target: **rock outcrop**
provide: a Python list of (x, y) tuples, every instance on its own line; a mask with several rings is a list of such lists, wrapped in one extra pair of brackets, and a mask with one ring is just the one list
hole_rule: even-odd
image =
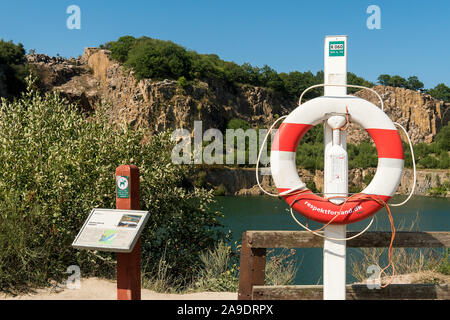
[(225, 129), (228, 121), (233, 118), (238, 118), (246, 120), (254, 124), (268, 124), (273, 121), (276, 114), (285, 114), (294, 107), (294, 103), (282, 97), (281, 95), (262, 88), (247, 86), (234, 89), (219, 82), (206, 82), (196, 81), (184, 87), (179, 86), (177, 81), (172, 80), (156, 81), (145, 79), (137, 81), (132, 70), (128, 70), (109, 58), (109, 52), (104, 50), (95, 50), (88, 48), (83, 56), (82, 61), (85, 61), (91, 70), (94, 78), (99, 81), (101, 94), (111, 105), (111, 113), (114, 121), (120, 122), (124, 121), (136, 126), (149, 128), (151, 132), (163, 131), (169, 128), (186, 128), (191, 129), (195, 120), (202, 120), (204, 128), (212, 128)]
[[(148, 128), (151, 133), (173, 128), (183, 128), (192, 129), (195, 120), (203, 120), (203, 130), (210, 128), (224, 129), (230, 119), (237, 118), (245, 120), (256, 126), (268, 126), (279, 116), (287, 114), (296, 107), (298, 103), (268, 89), (245, 85), (233, 88), (217, 81), (194, 81), (183, 87), (173, 80), (155, 81), (148, 79), (137, 80), (132, 71), (111, 60), (108, 51), (97, 48), (86, 48), (83, 56), (78, 59), (66, 59), (39, 54), (27, 55), (27, 60), (34, 68), (39, 77), (42, 90), (58, 90), (71, 101), (78, 103), (86, 110), (92, 110), (101, 101), (109, 102), (111, 122), (126, 122), (134, 126)], [(422, 142), (430, 143), (443, 125), (447, 124), (450, 119), (449, 105), (420, 92), (400, 88), (377, 86), (373, 89), (378, 92), (384, 100), (386, 112), (392, 119), (405, 127), (414, 143)], [(207, 183), (212, 189), (222, 184), (228, 194), (262, 194), (256, 185), (253, 169), (209, 169), (207, 175)], [(448, 184), (449, 171), (419, 170), (415, 194), (424, 195), (441, 184)], [(358, 191), (365, 187), (375, 169), (354, 169), (349, 171), (350, 187)], [(302, 169), (301, 176), (318, 191), (323, 190), (323, 172), (319, 171), (312, 173)], [(349, 142), (358, 143), (369, 138), (366, 132), (351, 123), (347, 137)], [(405, 195), (409, 192), (412, 173), (410, 169), (406, 169), (398, 192)], [(379, 105), (377, 97), (365, 89), (354, 94)], [(270, 190), (275, 190), (270, 175), (262, 176), (262, 184)], [(0, 91), (2, 91), (0, 71)]]
[[(449, 106), (427, 94), (417, 91), (402, 88), (385, 86), (380, 85), (373, 88), (383, 99), (386, 114), (394, 121), (405, 127), (411, 139), (414, 144), (422, 142), (429, 143), (431, 142), (442, 126), (446, 125), (450, 119), (450, 112), (447, 112)], [(369, 138), (366, 132), (356, 127), (356, 125), (352, 125), (349, 130), (348, 140), (354, 143)], [(377, 105), (380, 105), (379, 100), (375, 94), (367, 90), (362, 90), (354, 94)], [(400, 129), (402, 137), (404, 134)]]
[[(37, 54), (27, 56), (28, 62), (34, 66), (41, 80), (41, 87), (45, 90), (58, 90), (70, 100), (79, 103), (86, 109), (93, 109), (96, 103), (103, 100), (111, 104), (110, 113), (112, 121), (129, 123), (136, 126), (149, 128), (150, 132), (162, 131), (171, 128), (183, 128), (192, 129), (194, 120), (203, 120), (203, 129), (210, 128), (224, 129), (231, 118), (239, 118), (247, 121), (256, 126), (269, 126), (277, 116), (288, 114), (296, 107), (297, 102), (265, 88), (246, 85), (232, 88), (218, 81), (194, 81), (182, 88), (175, 80), (154, 81), (150, 79), (137, 80), (132, 72), (109, 58), (109, 51), (96, 48), (86, 48), (83, 56), (79, 59), (66, 59)], [(413, 143), (424, 142), (429, 143), (437, 133), (450, 119), (449, 106), (429, 95), (407, 89), (390, 87), (376, 86), (374, 88), (384, 100), (386, 113), (395, 121), (406, 127)], [(369, 138), (365, 131), (352, 124), (349, 129), (348, 141), (356, 143)], [(366, 89), (354, 94), (379, 105), (377, 97)]]
[(38, 77), (38, 83), (42, 91), (57, 90), (70, 101), (76, 103), (86, 110), (93, 110), (94, 106), (102, 99), (100, 82), (93, 75), (91, 70), (86, 63), (79, 59), (64, 59), (60, 57), (52, 57), (42, 54), (33, 54), (25, 56), (28, 64), (32, 65), (34, 70)]
[[(241, 168), (237, 169), (231, 168), (216, 169), (206, 171), (205, 183), (203, 187), (214, 189), (221, 185), (225, 190), (227, 195), (264, 195), (257, 185), (254, 169), (248, 168)], [(418, 196), (434, 195), (448, 197), (450, 196), (450, 191), (445, 191), (439, 194), (434, 194), (432, 190), (449, 184), (450, 170), (429, 170), (423, 169), (417, 171), (417, 179), (414, 194)], [(369, 168), (367, 169), (353, 169), (349, 170), (349, 192), (359, 192), (365, 188), (374, 176), (376, 168)], [(313, 173), (304, 169), (299, 169), (299, 174), (310, 189), (316, 192), (323, 192), (323, 171), (317, 170)], [(403, 173), (400, 185), (396, 194), (401, 195), (407, 195), (411, 192), (413, 177), (413, 173), (412, 169), (405, 168)], [(270, 175), (260, 176), (260, 182), (264, 189), (275, 194), (277, 191)]]

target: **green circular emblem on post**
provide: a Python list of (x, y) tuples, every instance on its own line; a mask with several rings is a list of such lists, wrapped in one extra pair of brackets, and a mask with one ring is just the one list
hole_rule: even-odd
[(116, 180), (117, 184), (117, 198), (129, 198), (129, 177), (127, 176), (117, 176)]

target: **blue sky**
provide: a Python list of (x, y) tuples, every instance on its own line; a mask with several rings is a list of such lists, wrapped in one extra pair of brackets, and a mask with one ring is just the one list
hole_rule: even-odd
[[(164, 1), (160, 0), (134, 1), (75, 0), (31, 1), (20, 0), (8, 1), (3, 0), (0, 4), (0, 38), (23, 43), (26, 49), (34, 49), (38, 52), (53, 55), (59, 54), (64, 57), (77, 56), (88, 46), (96, 46), (124, 35), (144, 36), (173, 41), (201, 53), (216, 53), (223, 59), (260, 66), (266, 64), (283, 73), (295, 70), (316, 72), (323, 69), (323, 39), (325, 35), (348, 34), (349, 70), (373, 82), (381, 73), (398, 74), (404, 77), (415, 75), (429, 88), (443, 82), (450, 86), (450, 0), (423, 1), (419, 0), (373, 1), (354, 0), (324, 1), (207, 0)], [(67, 15), (66, 8), (73, 3), (81, 8), (81, 30), (69, 30), (66, 26)], [(366, 12), (368, 5), (378, 5), (381, 10), (381, 30), (369, 30), (365, 23), (369, 16)]]

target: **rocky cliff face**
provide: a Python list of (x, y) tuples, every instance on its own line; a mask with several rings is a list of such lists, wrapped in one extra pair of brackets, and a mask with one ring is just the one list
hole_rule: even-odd
[[(450, 113), (445, 111), (449, 110), (449, 106), (427, 94), (412, 90), (394, 87), (385, 87), (380, 85), (373, 88), (383, 99), (386, 114), (394, 121), (402, 125), (407, 131), (413, 143), (417, 143), (421, 142), (430, 143), (438, 132), (442, 126), (446, 125), (450, 118)], [(350, 128), (348, 136), (351, 142), (361, 141), (363, 139), (368, 139), (367, 133), (353, 125)], [(380, 105), (379, 100), (375, 94), (367, 90), (362, 90), (354, 94), (377, 105)], [(402, 137), (403, 132), (400, 130)]]
[[(294, 109), (297, 103), (267, 89), (250, 86), (231, 88), (222, 83), (197, 81), (183, 88), (174, 80), (154, 81), (147, 79), (137, 81), (132, 72), (110, 59), (108, 51), (87, 47), (82, 59), (66, 59), (51, 57), (44, 55), (28, 55), (27, 60), (35, 69), (40, 79), (40, 85), (43, 90), (58, 90), (71, 101), (79, 103), (85, 110), (92, 110), (99, 101), (105, 101), (110, 104), (111, 121), (126, 122), (136, 126), (149, 128), (150, 132), (162, 131), (171, 128), (183, 128), (192, 129), (194, 120), (203, 120), (203, 129), (212, 128), (224, 129), (228, 121), (233, 118), (243, 119), (255, 125), (270, 125), (278, 115), (285, 115)], [(449, 121), (449, 106), (423, 93), (400, 88), (378, 86), (374, 88), (384, 100), (386, 113), (395, 121), (403, 125), (407, 130), (414, 143), (423, 142), (430, 143), (441, 127)], [(213, 188), (223, 184), (229, 194), (259, 194), (253, 170), (240, 169), (236, 170), (221, 169), (208, 171), (207, 182)], [(448, 184), (449, 171), (429, 171), (423, 170), (418, 173), (417, 195), (423, 195), (444, 182)], [(375, 169), (353, 169), (349, 174), (351, 188), (362, 190)], [(312, 173), (302, 169), (301, 176), (318, 190), (323, 190), (323, 172), (319, 171)], [(356, 143), (369, 138), (366, 132), (352, 124), (349, 129), (348, 141)], [(411, 170), (405, 169), (399, 193), (408, 194), (412, 177)], [(378, 105), (377, 96), (363, 89), (355, 94)], [(263, 176), (262, 181), (267, 188), (273, 188), (270, 176)]]
[(294, 107), (294, 103), (271, 91), (256, 87), (246, 86), (235, 89), (230, 88), (221, 83), (197, 81), (184, 87), (180, 87), (177, 82), (172, 80), (154, 81), (147, 79), (136, 81), (132, 71), (126, 69), (110, 59), (108, 51), (88, 48), (83, 56), (82, 60), (92, 71), (92, 76), (100, 83), (99, 92), (111, 105), (111, 113), (115, 121), (125, 121), (137, 126), (149, 128), (152, 132), (165, 130), (169, 128), (192, 128), (194, 120), (203, 120), (203, 128), (215, 128), (224, 129), (228, 121), (233, 118), (238, 118), (246, 120), (254, 124), (268, 124), (273, 121), (276, 114), (285, 114)]
[[(152, 132), (175, 128), (192, 128), (194, 120), (203, 120), (203, 128), (213, 128), (224, 129), (228, 121), (233, 118), (243, 119), (255, 125), (270, 125), (277, 115), (285, 115), (295, 108), (297, 103), (267, 89), (245, 85), (237, 88), (230, 88), (222, 83), (197, 81), (183, 88), (174, 80), (154, 81), (147, 79), (136, 81), (132, 70), (127, 70), (109, 57), (109, 52), (98, 48), (86, 48), (82, 59), (67, 59), (49, 57), (45, 55), (28, 55), (27, 59), (30, 64), (34, 65), (41, 79), (41, 87), (45, 90), (58, 90), (72, 101), (79, 102), (84, 109), (93, 109), (98, 102), (104, 100), (110, 103), (112, 120), (118, 122), (125, 121), (133, 125), (147, 127)], [(406, 127), (414, 143), (423, 142), (430, 142), (442, 126), (450, 120), (447, 106), (428, 95), (415, 91), (399, 88), (378, 86), (374, 88), (384, 99), (386, 112), (391, 118)], [(369, 138), (366, 132), (352, 124), (349, 129), (348, 140), (354, 143)], [(378, 105), (377, 96), (363, 89), (355, 94)]]
[(27, 62), (32, 65), (34, 70), (38, 77), (38, 84), (42, 91), (57, 90), (70, 101), (79, 104), (84, 110), (92, 110), (96, 104), (101, 100), (101, 88), (100, 83), (93, 74), (91, 70), (85, 62), (79, 59), (65, 59), (58, 57), (51, 57), (41, 54), (26, 55)]
[[(207, 170), (204, 187), (212, 189), (216, 189), (221, 185), (225, 189), (225, 193), (229, 195), (264, 195), (257, 185), (254, 169), (246, 168), (238, 169), (222, 168), (222, 169)], [(450, 170), (424, 170), (417, 170), (417, 180), (414, 195), (420, 196), (433, 195), (448, 197), (450, 196), (450, 191), (444, 191), (438, 194), (434, 194), (435, 189), (449, 183)], [(367, 169), (351, 169), (349, 172), (349, 192), (359, 192), (365, 188), (374, 176), (376, 168), (369, 168)], [(304, 169), (299, 169), (299, 174), (310, 189), (316, 192), (323, 192), (323, 171), (316, 170), (314, 173)], [(401, 181), (401, 182), (396, 194), (401, 195), (408, 195), (412, 187), (413, 173), (412, 169), (405, 169)], [(274, 193), (278, 193), (270, 175), (260, 176), (260, 181), (265, 190)]]

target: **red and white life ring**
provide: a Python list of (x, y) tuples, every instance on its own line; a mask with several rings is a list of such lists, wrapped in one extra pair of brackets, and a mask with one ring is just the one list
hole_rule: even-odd
[[(294, 109), (280, 126), (272, 144), (270, 160), (272, 177), (279, 193), (287, 193), (283, 198), (293, 209), (309, 219), (326, 224), (333, 218), (333, 224), (350, 224), (366, 218), (377, 212), (383, 205), (378, 201), (365, 197), (357, 197), (351, 198), (343, 204), (335, 204), (309, 191), (298, 175), (295, 158), (297, 147), (302, 138), (309, 129), (327, 119), (330, 114), (345, 114), (347, 110), (353, 122), (357, 123), (367, 131), (375, 143), (378, 155), (378, 164), (376, 173), (371, 182), (360, 194), (371, 195), (386, 202), (393, 196), (400, 182), (404, 164), (404, 154), (401, 140), (398, 132), (394, 124), (384, 112), (375, 105), (363, 99), (352, 96), (335, 97), (323, 96), (311, 100)], [(289, 194), (289, 190), (303, 190), (302, 194)]]

